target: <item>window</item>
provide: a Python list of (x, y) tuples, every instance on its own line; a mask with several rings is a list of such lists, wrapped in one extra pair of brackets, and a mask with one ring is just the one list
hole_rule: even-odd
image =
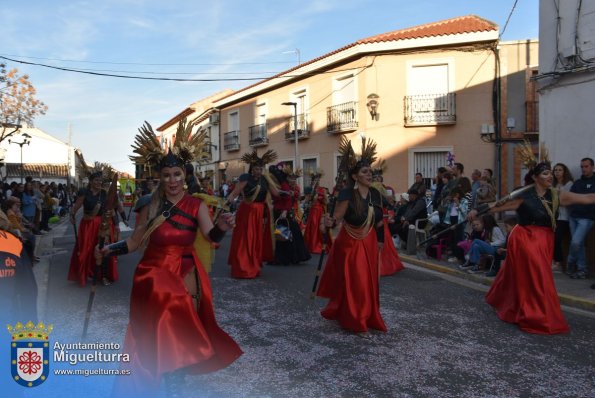
[(433, 184), (433, 179), (436, 175), (439, 167), (444, 167), (447, 163), (448, 150), (440, 148), (436, 150), (428, 149), (422, 149), (412, 150), (413, 154), (413, 158), (412, 160), (413, 164), (408, 173), (409, 185), (412, 185), (415, 180), (415, 173), (421, 173), (425, 184), (429, 190)]
[(454, 86), (454, 69), (452, 60), (426, 60), (422, 62), (412, 62), (408, 64), (407, 75), (407, 94), (405, 98), (405, 125), (423, 125), (452, 124), (456, 122), (455, 104), (455, 95), (452, 91)]
[(302, 159), (303, 181), (304, 188), (312, 185), (312, 182), (310, 176), (311, 173), (316, 171), (318, 167), (318, 159), (316, 158), (304, 158), (306, 159)]

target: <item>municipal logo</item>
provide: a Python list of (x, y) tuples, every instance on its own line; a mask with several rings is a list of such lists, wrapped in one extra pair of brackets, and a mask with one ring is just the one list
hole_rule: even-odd
[(13, 327), (11, 324), (7, 326), (9, 332), (12, 336), (11, 347), (11, 370), (12, 378), (19, 384), (26, 387), (35, 387), (43, 383), (47, 378), (49, 374), (49, 335), (53, 329), (53, 325), (46, 325), (41, 322), (35, 325), (31, 320), (24, 325), (19, 322)]

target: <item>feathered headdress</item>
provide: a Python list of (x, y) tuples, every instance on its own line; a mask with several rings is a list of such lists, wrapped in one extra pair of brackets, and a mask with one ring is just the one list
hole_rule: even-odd
[(312, 179), (321, 177), (324, 175), (324, 171), (322, 169), (318, 168), (310, 168), (307, 173)]
[(173, 144), (166, 153), (162, 147), (157, 136), (154, 132), (151, 125), (147, 122), (137, 130), (140, 132), (136, 135), (134, 144), (132, 145), (133, 151), (136, 155), (128, 156), (134, 163), (143, 165), (151, 173), (152, 170), (159, 170), (164, 167), (182, 167), (186, 164), (196, 160), (200, 161), (208, 157), (208, 153), (205, 149), (207, 144), (207, 134), (206, 130), (200, 130), (193, 134), (192, 130), (195, 124), (186, 122), (186, 119), (182, 119), (179, 123), (176, 132), (176, 137)]
[(277, 155), (275, 151), (271, 150), (267, 150), (261, 157), (258, 157), (256, 149), (255, 148), (252, 152), (246, 153), (241, 157), (241, 161), (252, 166), (263, 166), (269, 163), (273, 162), (277, 159)]
[(113, 176), (116, 171), (112, 166), (106, 163), (98, 162), (96, 161), (91, 167), (82, 162), (77, 167), (79, 175), (86, 177), (90, 180), (97, 178), (103, 178), (111, 180)]
[(283, 173), (288, 177), (298, 178), (301, 177), (303, 173), (301, 169), (299, 169), (299, 168), (294, 171), (292, 167), (289, 163), (284, 162), (284, 163), (279, 164), (278, 166)]
[(549, 152), (542, 142), (540, 149), (540, 159), (536, 156), (531, 145), (529, 141), (524, 140), (524, 142), (517, 147), (517, 153), (525, 167), (529, 170), (529, 175), (537, 175), (547, 169), (551, 169), (551, 163), (549, 159)]
[(372, 170), (373, 175), (377, 175), (381, 176), (386, 172), (387, 168), (386, 162), (384, 159), (380, 159), (373, 165)]
[(361, 154), (357, 155), (351, 149), (351, 158), (349, 162), (349, 173), (351, 174), (352, 171), (365, 166), (371, 166), (377, 160), (376, 153), (376, 149), (377, 143), (370, 139), (366, 139), (363, 135), (361, 138), (362, 143), (361, 146)]

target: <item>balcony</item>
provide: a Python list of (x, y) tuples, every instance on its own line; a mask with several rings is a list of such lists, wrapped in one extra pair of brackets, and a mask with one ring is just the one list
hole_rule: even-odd
[(526, 134), (535, 134), (539, 132), (539, 101), (528, 101), (525, 103), (526, 107)]
[[(298, 139), (308, 138), (310, 134), (310, 131), (307, 120), (307, 114), (298, 114), (297, 117), (298, 128), (297, 131)], [(295, 116), (289, 117), (286, 127), (285, 139), (290, 141), (294, 140), (295, 134)]]
[(257, 147), (264, 146), (268, 145), (269, 141), (268, 137), (266, 124), (260, 124), (249, 127), (249, 145), (252, 147)]
[(231, 131), (224, 134), (224, 149), (227, 151), (232, 151), (239, 150), (240, 148), (239, 131)]
[(444, 93), (442, 94), (430, 94), (407, 96), (404, 99), (405, 113), (405, 126), (420, 126), (431, 125), (456, 124), (456, 98), (455, 93)]
[(357, 102), (353, 101), (333, 106), (327, 108), (327, 132), (332, 133), (339, 133), (356, 130), (358, 128), (357, 113)]

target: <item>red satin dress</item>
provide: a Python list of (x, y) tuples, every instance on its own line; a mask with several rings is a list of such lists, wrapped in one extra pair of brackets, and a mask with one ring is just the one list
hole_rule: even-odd
[[(517, 210), (519, 217), (519, 222), (510, 233), (507, 242), (507, 252), (505, 261), (489, 291), (486, 296), (486, 301), (496, 309), (497, 316), (503, 321), (515, 324), (523, 331), (538, 334), (556, 334), (567, 333), (571, 330), (564, 317), (555, 285), (551, 266), (553, 257), (554, 239), (554, 231), (550, 226), (528, 225), (521, 225), (541, 217), (547, 220), (541, 224), (548, 224), (548, 215), (544, 214), (543, 207), (532, 191), (525, 195), (522, 205)], [(551, 201), (551, 197), (548, 192), (545, 197)]]
[[(318, 188), (315, 201), (310, 208), (307, 219), (304, 235), (304, 241), (309, 252), (318, 254), (322, 253), (323, 243), (323, 233), (320, 229), (322, 217), (326, 211), (326, 203), (325, 199), (326, 195), (326, 190), (323, 188)], [(332, 245), (332, 240), (329, 233), (327, 244), (327, 253)]]
[(235, 278), (251, 279), (259, 276), (263, 261), (273, 261), (274, 257), (272, 235), (271, 223), (269, 219), (269, 210), (265, 202), (248, 202), (242, 201), (236, 214), (236, 225), (233, 232), (228, 261), (231, 267), (231, 276)]
[[(327, 305), (321, 312), (322, 317), (331, 320), (337, 320), (342, 328), (358, 333), (365, 332), (370, 328), (382, 331), (388, 331), (380, 313), (379, 286), (379, 255), (377, 235), (374, 228), (351, 228), (364, 236), (358, 239), (346, 230), (350, 227), (345, 221), (330, 251), (326, 265), (321, 278), (317, 295), (330, 299)], [(377, 209), (380, 213), (378, 219), (382, 217), (381, 207)]]
[[(85, 286), (89, 277), (93, 276), (97, 268), (94, 253), (95, 248), (98, 243), (98, 237), (102, 216), (96, 216), (91, 218), (83, 218), (78, 229), (78, 236), (71, 257), (68, 275), (68, 280), (78, 282), (81, 287)], [(116, 256), (104, 260), (108, 262), (107, 273), (106, 277), (113, 282), (118, 279), (117, 264)], [(114, 242), (115, 232), (115, 226), (110, 221), (110, 242)], [(98, 278), (104, 277), (100, 274)], [(101, 273), (101, 266), (99, 270)]]
[[(211, 285), (207, 273), (199, 261), (193, 246), (196, 230), (178, 228), (166, 221), (151, 234), (148, 245), (134, 275), (131, 297), (129, 326), (125, 337), (124, 352), (130, 354), (131, 363), (122, 366), (132, 369), (132, 375), (117, 377), (113, 395), (119, 397), (157, 395), (162, 375), (183, 368), (186, 373), (193, 374), (212, 372), (228, 366), (242, 354), (241, 349), (233, 339), (218, 326), (213, 309)], [(200, 289), (200, 303), (198, 312), (182, 278), (194, 268), (197, 272)], [(200, 200), (187, 195), (175, 206), (197, 219)], [(174, 213), (171, 218), (174, 222), (192, 227), (190, 219)]]
[[(397, 273), (405, 268), (401, 261), (399, 257), (393, 241), (392, 241), (387, 219), (385, 217), (384, 222), (384, 236), (385, 236), (383, 248), (380, 254), (380, 272), (381, 276), (388, 276)], [(388, 210), (383, 209), (384, 213), (388, 215)]]

